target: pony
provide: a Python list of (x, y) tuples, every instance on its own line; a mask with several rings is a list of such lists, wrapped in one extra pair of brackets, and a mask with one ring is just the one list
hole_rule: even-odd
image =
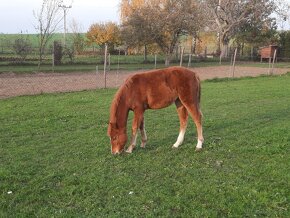
[(199, 78), (195, 73), (188, 69), (183, 67), (169, 67), (169, 68), (140, 73), (130, 76), (118, 90), (112, 102), (110, 112), (110, 116), (107, 133), (110, 138), (111, 148), (111, 154), (118, 154), (123, 151), (127, 140), (127, 122), (129, 111), (133, 111), (134, 113), (132, 125), (132, 134), (130, 144), (126, 152), (131, 153), (136, 145), (138, 128), (140, 129), (141, 137), (141, 147), (144, 148), (147, 141), (147, 137), (145, 129), (144, 116), (145, 109), (161, 109), (169, 106), (174, 103), (176, 106), (180, 124), (179, 134), (176, 141), (173, 145), (173, 148), (178, 148), (181, 143), (183, 142), (188, 120), (188, 114), (192, 117), (197, 129), (198, 140), (195, 151), (201, 151), (204, 140), (202, 130), (202, 125), (201, 121), (202, 115), (200, 108), (201, 87)]

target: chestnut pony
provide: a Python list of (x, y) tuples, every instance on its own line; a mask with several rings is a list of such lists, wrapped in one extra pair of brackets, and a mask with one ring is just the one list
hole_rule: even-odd
[(138, 129), (140, 129), (142, 141), (141, 147), (145, 147), (147, 139), (144, 122), (144, 113), (146, 109), (159, 109), (167, 107), (173, 103), (176, 105), (180, 123), (180, 129), (178, 137), (173, 147), (176, 148), (183, 142), (189, 113), (197, 127), (198, 142), (196, 146), (196, 151), (202, 150), (203, 137), (201, 119), (202, 115), (200, 109), (200, 81), (197, 75), (193, 72), (186, 68), (180, 67), (170, 67), (170, 68), (158, 70), (153, 70), (148, 72), (136, 74), (128, 78), (125, 82), (119, 89), (114, 98), (111, 107), (109, 124), (108, 129), (108, 136), (110, 137), (112, 154), (118, 154), (122, 152), (127, 141), (127, 133), (126, 129), (129, 110), (134, 111), (134, 116), (132, 126), (132, 137), (129, 148), (127, 150), (128, 154), (132, 152), (136, 144), (137, 134)]

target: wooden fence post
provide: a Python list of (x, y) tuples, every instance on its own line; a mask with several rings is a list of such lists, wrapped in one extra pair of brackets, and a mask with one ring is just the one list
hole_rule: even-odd
[(192, 66), (191, 65), (192, 54), (190, 52), (189, 57), (188, 64), (188, 68)]
[(232, 69), (232, 76), (234, 79), (235, 75), (235, 65), (237, 52), (237, 48), (236, 47), (234, 54), (233, 62)]
[(181, 51), (180, 62), (180, 66), (182, 66), (183, 60), (184, 49), (186, 48), (182, 47), (181, 46)]
[(276, 59), (277, 53), (277, 49), (275, 49), (274, 54), (273, 60), (272, 64), (271, 75), (274, 73), (274, 64)]
[(104, 87), (106, 90), (107, 86), (106, 82), (107, 80), (106, 70), (107, 60), (107, 47), (108, 49), (107, 44), (105, 44), (105, 51), (104, 66)]
[(272, 61), (271, 57), (269, 57), (269, 61), (268, 74), (269, 76), (271, 73), (271, 65)]

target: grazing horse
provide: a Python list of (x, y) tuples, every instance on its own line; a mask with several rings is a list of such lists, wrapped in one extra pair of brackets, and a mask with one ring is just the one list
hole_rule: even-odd
[(108, 134), (112, 145), (111, 150), (112, 154), (118, 154), (122, 152), (127, 141), (127, 133), (126, 129), (129, 110), (134, 111), (134, 116), (132, 126), (132, 138), (129, 146), (126, 152), (131, 153), (136, 145), (137, 133), (138, 129), (140, 129), (142, 141), (141, 147), (145, 147), (147, 139), (144, 122), (144, 113), (146, 109), (159, 109), (167, 107), (173, 103), (176, 105), (180, 123), (180, 129), (178, 137), (173, 147), (177, 148), (183, 141), (187, 125), (188, 115), (189, 113), (197, 127), (198, 142), (196, 146), (196, 151), (200, 151), (202, 148), (203, 139), (201, 119), (202, 115), (200, 108), (200, 81), (197, 75), (193, 72), (186, 68), (180, 67), (169, 67), (169, 68), (158, 70), (153, 70), (148, 72), (136, 74), (128, 78), (125, 82), (119, 89), (112, 102), (110, 113), (110, 118), (108, 128)]

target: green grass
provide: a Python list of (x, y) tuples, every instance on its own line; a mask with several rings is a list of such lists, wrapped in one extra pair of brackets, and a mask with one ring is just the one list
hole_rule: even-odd
[(189, 125), (184, 144), (178, 150), (170, 148), (178, 135), (179, 123), (174, 106), (161, 110), (147, 111), (145, 115), (147, 132), (149, 140), (146, 149), (136, 148), (132, 155), (124, 154), (115, 157), (110, 154), (109, 140), (106, 134), (110, 103), (116, 90), (105, 90), (60, 94), (50, 94), (1, 100), (0, 105), (0, 217), (179, 217), (290, 217), (290, 97), (290, 74), (281, 76), (238, 79), (240, 80), (207, 81), (202, 83), (202, 109), (204, 117), (205, 150), (199, 154), (194, 152), (196, 134), (192, 120)]
[[(7, 46), (12, 47), (11, 45), (15, 42), (16, 39), (20, 39), (21, 38), (29, 40), (30, 44), (31, 42), (32, 47), (37, 47), (38, 45), (38, 34), (25, 34), (27, 33), (19, 34), (6, 34), (0, 33), (0, 51), (1, 53), (3, 49), (3, 52), (12, 52), (12, 49), (8, 49)], [(63, 40), (63, 34), (61, 33), (55, 33), (54, 35), (53, 33), (51, 40), (50, 40), (48, 45), (51, 45), (54, 40), (61, 41)], [(71, 33), (67, 33), (69, 39), (71, 37)]]
[[(143, 63), (142, 57), (138, 56), (129, 56), (123, 57), (123, 62), (118, 65), (116, 61), (117, 56), (115, 56), (113, 60), (115, 61), (111, 64), (110, 70), (116, 70), (118, 69), (122, 71), (130, 71), (142, 69), (154, 69), (155, 67), (154, 62), (148, 63)], [(0, 65), (0, 73), (8, 73), (12, 72), (17, 74), (28, 73), (40, 72), (49, 73), (53, 72), (52, 66), (48, 64), (42, 65), (39, 70), (37, 65), (24, 65), (18, 64), (20, 65)], [(62, 73), (71, 72), (95, 72), (97, 66), (100, 71), (104, 70), (103, 69), (103, 63), (98, 62), (92, 63), (87, 64), (83, 63), (78, 63), (70, 64), (68, 63), (54, 67), (54, 72)], [(192, 63), (192, 67), (220, 66), (218, 62), (198, 62), (196, 63)], [(158, 62), (157, 68), (164, 68), (165, 66), (163, 62)], [(177, 64), (174, 62), (170, 65), (174, 66)], [(187, 63), (184, 63), (183, 66), (187, 67)], [(109, 70), (109, 67), (106, 68)]]

